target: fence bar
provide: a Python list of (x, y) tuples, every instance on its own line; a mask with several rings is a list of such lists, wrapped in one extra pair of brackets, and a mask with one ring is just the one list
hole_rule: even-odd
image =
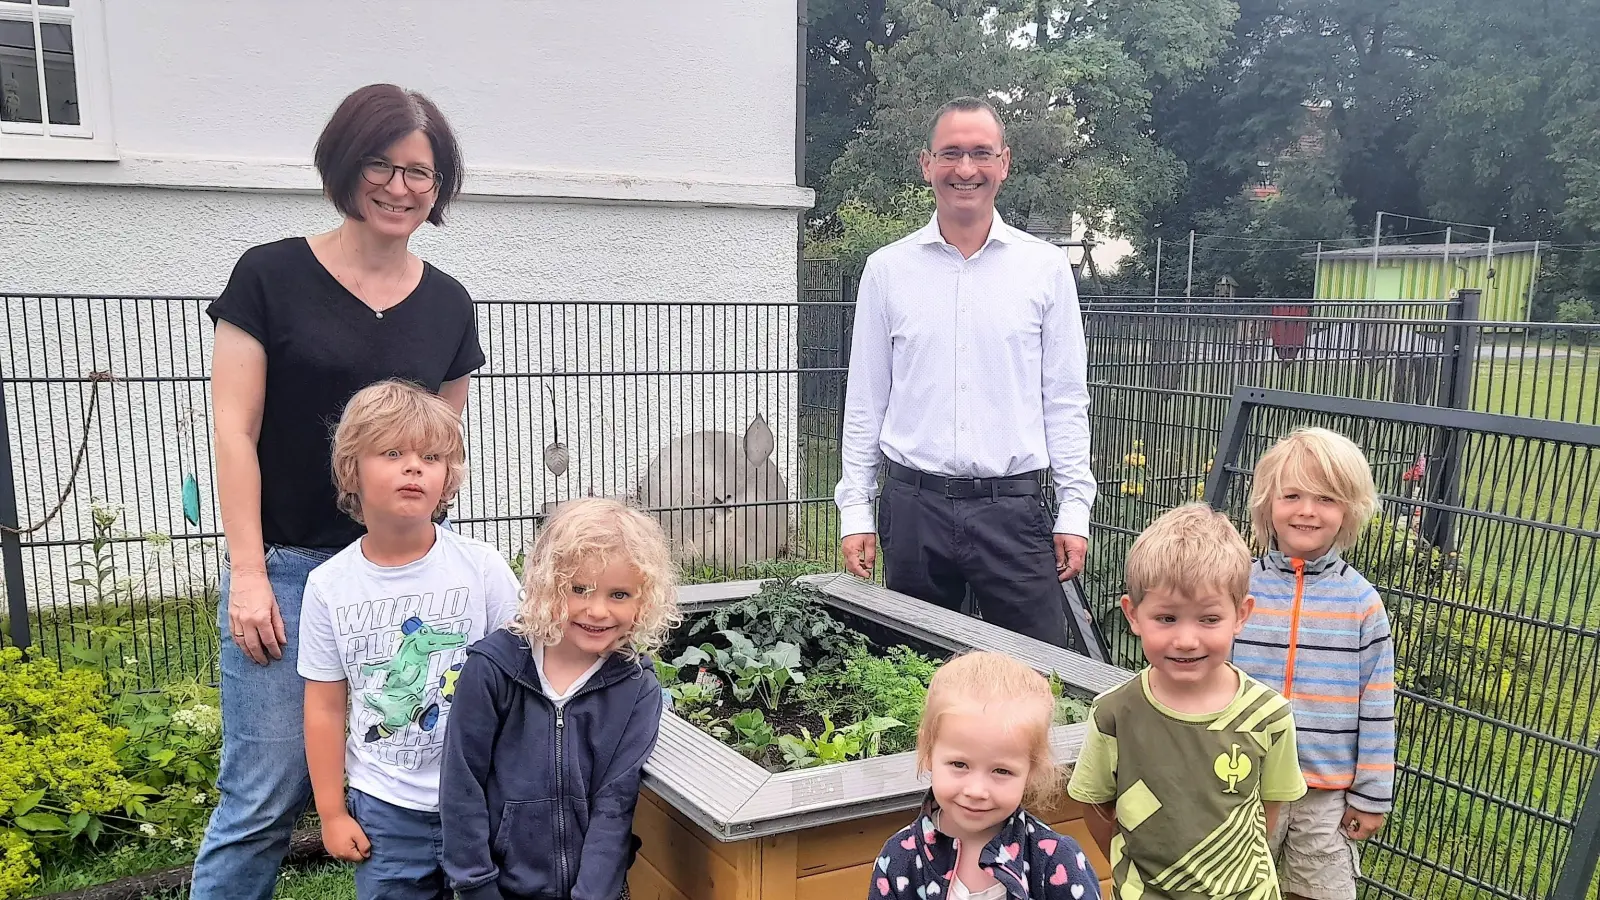
[[(1453, 310), (1458, 323), (1450, 327), (1453, 345), (1449, 359), (1449, 378), (1445, 385), (1446, 405), (1453, 409), (1470, 409), (1478, 352), (1478, 329), (1462, 325), (1461, 321), (1476, 320), (1481, 306), (1481, 289), (1465, 289), (1460, 292), (1460, 306)], [(1438, 478), (1432, 482), (1431, 498), (1446, 506), (1457, 507), (1461, 501), (1461, 481), (1463, 477), (1462, 436), (1459, 431), (1440, 432), (1440, 440), (1433, 450), (1434, 459), (1441, 461), (1442, 470)], [(1429, 544), (1447, 553), (1456, 549), (1454, 516), (1446, 510), (1429, 509), (1424, 514), (1422, 534)]]
[(3, 560), (3, 570), (6, 588), (10, 639), (13, 646), (25, 650), (31, 646), (32, 641), (24, 577), (21, 538), (17, 531), (20, 527), (15, 476), (12, 459), (9, 415), (7, 409), (4, 380), (0, 377), (0, 556)]

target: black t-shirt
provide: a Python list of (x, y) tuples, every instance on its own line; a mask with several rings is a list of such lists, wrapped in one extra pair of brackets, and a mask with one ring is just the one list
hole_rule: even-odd
[(213, 321), (224, 319), (252, 336), (265, 348), (267, 368), (264, 408), (258, 445), (263, 539), (270, 544), (341, 549), (363, 535), (364, 528), (337, 509), (331, 470), (331, 437), (347, 401), (361, 388), (390, 377), (406, 378), (436, 393), (444, 383), (469, 374), (485, 363), (469, 294), (455, 279), (426, 263), (418, 287), (404, 300), (379, 315), (348, 291), (321, 265), (304, 238), (291, 238), (251, 248), (240, 257), (224, 291), (206, 310)]

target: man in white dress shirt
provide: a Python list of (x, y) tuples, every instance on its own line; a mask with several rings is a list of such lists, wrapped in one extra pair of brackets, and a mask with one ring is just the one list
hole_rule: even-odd
[[(955, 610), (959, 610), (970, 586), (982, 619), (1062, 647), (1068, 646), (1064, 593), (1060, 583), (1080, 573), (1086, 555), (1089, 517), (1096, 490), (1090, 466), (1085, 344), (1073, 272), (1066, 251), (1005, 224), (995, 210), (995, 197), (1009, 173), (1010, 153), (999, 117), (985, 101), (965, 97), (946, 104), (935, 118), (929, 147), (920, 152), (921, 171), (934, 190), (937, 213), (924, 228), (871, 254), (859, 282), (843, 429), (843, 476), (836, 490), (847, 570), (870, 579), (882, 534), (888, 588)], [(1041, 476), (1048, 471), (1059, 511), (1052, 522), (1046, 510)], [(887, 465), (875, 529), (873, 507), (881, 460)]]

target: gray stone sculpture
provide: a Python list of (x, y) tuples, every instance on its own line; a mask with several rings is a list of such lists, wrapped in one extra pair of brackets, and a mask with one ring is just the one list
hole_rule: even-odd
[(756, 415), (742, 438), (729, 432), (703, 431), (684, 435), (662, 449), (646, 471), (637, 491), (640, 504), (655, 511), (680, 560), (734, 568), (781, 556), (788, 550), (788, 487), (772, 458), (776, 439), (763, 417)]

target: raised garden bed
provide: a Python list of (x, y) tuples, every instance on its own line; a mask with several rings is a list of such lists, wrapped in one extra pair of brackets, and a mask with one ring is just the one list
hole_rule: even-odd
[[(663, 668), (678, 708), (664, 713), (658, 748), (647, 766), (634, 828), (644, 842), (628, 881), (634, 898), (782, 900), (862, 895), (868, 883), (868, 868), (886, 839), (907, 822), (928, 788), (915, 772), (913, 723), (884, 727), (885, 709), (862, 709), (880, 702), (898, 712), (896, 722), (920, 713), (924, 675), (955, 651), (972, 648), (1006, 653), (1057, 679), (1062, 696), (1058, 721), (1080, 714), (1088, 699), (1127, 680), (1127, 672), (843, 575), (798, 578), (802, 591), (768, 591), (769, 604), (741, 603), (763, 590), (760, 581), (686, 587), (679, 594), (688, 620), (662, 658), (683, 663), (676, 672)], [(1081, 823), (1082, 809), (1065, 799), (1056, 809), (1035, 811), (1083, 844), (1103, 876), (1110, 873)], [(1083, 734), (1082, 724), (1061, 724), (1052, 729), (1052, 746), (1059, 762), (1074, 762)], [(765, 743), (743, 732), (732, 719), (755, 708), (772, 735)], [(800, 609), (819, 602), (828, 616), (780, 622), (762, 607)], [(694, 688), (697, 680), (709, 688), (714, 678), (721, 707)], [(794, 652), (772, 645), (782, 635), (799, 650), (799, 662), (786, 666)], [(825, 711), (834, 730), (825, 741), (817, 740)], [(752, 648), (718, 630), (745, 630)], [(709, 642), (705, 660), (686, 650)], [(753, 726), (754, 716), (744, 715), (740, 724)]]
[[(913, 750), (928, 683), (949, 653), (947, 649), (897, 632), (843, 609), (830, 607), (825, 593), (808, 583), (768, 581), (753, 595), (692, 613), (655, 665), (674, 713), (771, 772), (792, 771)], [(1067, 691), (1064, 683), (1052, 673), (1052, 685), (1058, 698), (1056, 725), (1074, 724), (1086, 718), (1089, 703)]]

